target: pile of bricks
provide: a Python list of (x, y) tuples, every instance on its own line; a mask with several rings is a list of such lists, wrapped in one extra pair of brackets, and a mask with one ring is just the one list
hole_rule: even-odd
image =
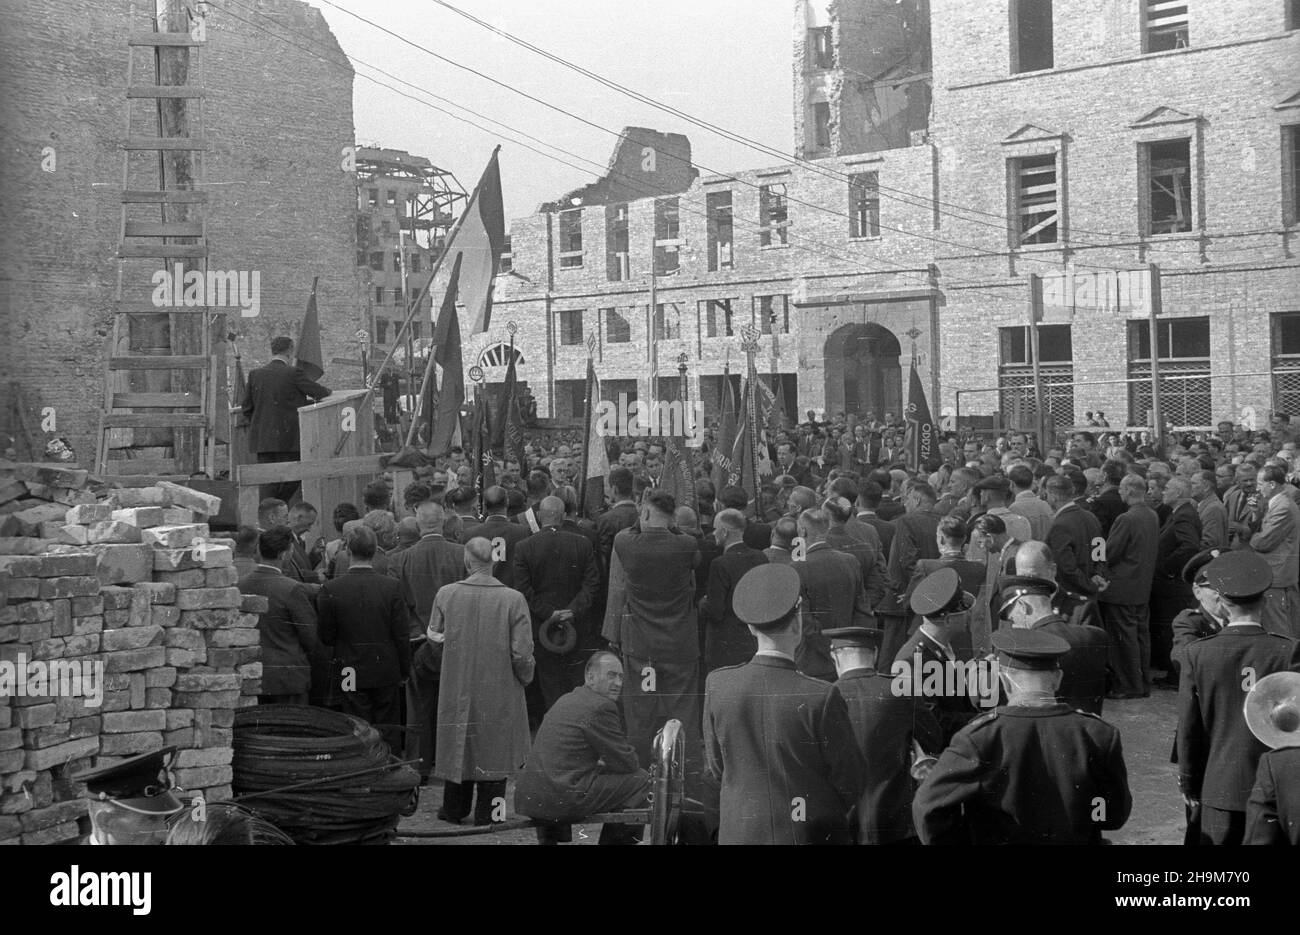
[[(52, 843), (76, 837), (85, 806), (70, 775), (92, 764), (105, 765), (168, 745), (179, 747), (173, 770), (178, 787), (213, 801), (230, 796), (233, 721), (236, 708), (255, 703), (262, 685), (257, 614), (266, 610), (265, 598), (239, 594), (231, 540), (214, 538), (204, 520), (218, 511), (220, 499), (166, 481), (147, 487), (103, 488), (84, 471), (0, 462), (0, 488), (18, 508), (1, 513), (0, 562), (0, 831), (0, 843)], [(58, 671), (82, 674), (81, 691), (71, 695), (53, 676)]]

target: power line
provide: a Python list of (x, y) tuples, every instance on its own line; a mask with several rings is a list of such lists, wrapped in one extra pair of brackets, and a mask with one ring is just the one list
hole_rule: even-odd
[[(627, 87), (535, 45), (456, 7), (445, 0), (432, 0), (437, 4), (490, 31), (518, 45), (633, 99), (680, 118), (729, 140), (782, 160), (804, 166), (829, 178), (851, 181), (849, 174), (784, 152), (703, 119)], [(938, 209), (938, 213), (960, 221), (979, 224), (1006, 232), (1006, 220), (1003, 216), (979, 209), (894, 188), (877, 183), (877, 188), (899, 202), (912, 207), (928, 208), (931, 204), (951, 207), (965, 212), (995, 219), (997, 224), (968, 218)], [(1077, 245), (1104, 248), (1113, 248), (1136, 245), (1144, 242), (1141, 234), (1125, 232), (1116, 233), (1092, 231), (1072, 225), (1067, 232)], [(1117, 243), (1090, 243), (1076, 235), (1091, 234), (1101, 237), (1130, 239)], [(1010, 254), (1000, 252), (990, 253), (971, 246), (938, 238), (938, 242), (965, 247), (987, 255), (1002, 257)], [(853, 72), (878, 84), (889, 84), (845, 66), (840, 66), (841, 70)], [(1254, 253), (1258, 248), (1247, 248), (1222, 250), (1226, 253)], [(1196, 250), (1196, 245), (1176, 245), (1179, 250)], [(1076, 263), (1078, 267), (1100, 269), (1108, 268)], [(1021, 257), (1042, 262), (1053, 262), (1033, 257)], [(1242, 233), (1271, 233), (1266, 230)]]

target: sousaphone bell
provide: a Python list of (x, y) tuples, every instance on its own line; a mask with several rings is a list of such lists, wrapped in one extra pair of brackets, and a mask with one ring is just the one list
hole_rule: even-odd
[(1300, 672), (1284, 671), (1271, 674), (1258, 681), (1247, 695), (1244, 704), (1244, 714), (1247, 726), (1259, 741), (1272, 749), (1287, 747), (1300, 747)]

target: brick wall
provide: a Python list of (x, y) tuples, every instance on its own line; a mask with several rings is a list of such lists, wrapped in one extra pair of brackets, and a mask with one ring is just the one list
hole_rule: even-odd
[[(103, 386), (102, 349), (114, 306), (122, 176), (128, 23), (126, 0), (73, 0), (56, 6), (32, 0), (16, 0), (0, 9), (0, 134), (10, 141), (0, 199), (7, 221), (0, 235), (0, 318), (6, 321), (0, 371), (24, 384), (36, 425), (40, 406), (56, 407), (59, 433), (68, 435), (84, 464), (94, 459), (94, 424)], [(361, 323), (355, 277), (355, 175), (341, 171), (342, 149), (353, 142), (351, 66), (335, 67), (285, 43), (305, 45), (340, 62), (347, 62), (319, 12), (293, 0), (270, 0), (259, 5), (265, 18), (243, 9), (235, 13), (287, 38), (283, 41), (212, 8), (194, 82), (209, 89), (203, 108), (204, 131), (210, 142), (203, 180), (212, 197), (207, 212), (210, 269), (261, 271), (261, 315), (257, 318), (230, 317), (229, 327), (241, 335), (246, 368), (266, 362), (273, 334), (297, 334), (314, 275), (321, 276), (318, 297), (328, 384), (357, 385), (360, 377), (329, 363), (335, 355), (353, 356), (351, 335)], [(149, 302), (149, 275), (161, 263), (127, 264), (123, 298)], [(41, 171), (41, 150), (49, 145), (57, 152), (57, 171)]]

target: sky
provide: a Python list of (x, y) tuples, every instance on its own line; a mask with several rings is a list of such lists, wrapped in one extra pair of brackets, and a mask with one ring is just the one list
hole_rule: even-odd
[[(473, 188), (495, 144), (502, 144), (500, 162), (507, 219), (530, 215), (541, 205), (593, 180), (607, 167), (619, 130), (629, 125), (687, 134), (700, 171), (756, 168), (782, 162), (612, 90), (494, 34), (429, 0), (306, 0), (319, 9), (358, 71), (354, 84), (354, 125), (358, 143), (407, 150), (452, 171), (466, 191)], [(587, 0), (448, 0), (452, 5), (567, 60), (664, 103), (787, 153), (792, 149), (792, 3), (788, 0)], [(528, 150), (522, 142), (549, 153), (547, 147), (431, 98), (432, 103), (482, 124), (487, 133), (366, 79), (364, 73), (419, 98), (424, 89), (576, 155), (555, 154), (572, 166)], [(505, 89), (440, 60), (344, 12), (350, 11), (446, 57), (503, 81)], [(597, 129), (520, 96), (511, 87), (555, 104), (605, 129)], [(368, 62), (423, 90), (417, 91), (362, 65)]]

